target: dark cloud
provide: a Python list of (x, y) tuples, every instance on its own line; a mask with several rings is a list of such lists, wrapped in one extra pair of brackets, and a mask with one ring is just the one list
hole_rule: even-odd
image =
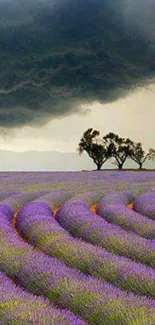
[(24, 0), (4, 1), (0, 0), (0, 7), (0, 31), (0, 113), (0, 126), (7, 127), (13, 127), (44, 122), (53, 117), (65, 116), (80, 111), (80, 105), (96, 101), (103, 102), (111, 102), (125, 95), (129, 92), (152, 81), (155, 74), (155, 39), (151, 33), (155, 26), (154, 20), (155, 12), (155, 7), (152, 0), (148, 0), (147, 10), (142, 12), (142, 7), (146, 3), (141, 0), (134, 8), (135, 0), (129, 4), (128, 0), (46, 0)]

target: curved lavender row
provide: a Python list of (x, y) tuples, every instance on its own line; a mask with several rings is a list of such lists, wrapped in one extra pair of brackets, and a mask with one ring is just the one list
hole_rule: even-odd
[[(82, 194), (78, 194), (74, 196), (74, 203), (75, 201), (79, 202), (77, 201), (82, 201), (87, 204), (92, 205), (95, 203), (99, 202), (104, 195), (104, 192), (100, 191), (93, 191), (91, 192), (84, 193)], [(73, 198), (69, 199), (72, 200), (72, 199)]]
[[(72, 198), (68, 199), (67, 203), (68, 202), (73, 202), (71, 201), (77, 202), (81, 202), (86, 203), (86, 206), (90, 206), (98, 202), (100, 202), (100, 200), (104, 198), (108, 203), (111, 202), (111, 203), (115, 201), (116, 202), (120, 204), (127, 204), (132, 203), (135, 197), (135, 193), (130, 191), (131, 190), (125, 190), (120, 193), (114, 192), (109, 192), (108, 194), (103, 191), (94, 192), (94, 191), (81, 194), (82, 193), (73, 196)], [(37, 199), (36, 199), (37, 201), (39, 200)], [(47, 201), (46, 203), (48, 203)]]
[(104, 204), (108, 205), (112, 204), (125, 205), (125, 206), (133, 202), (135, 198), (134, 192), (133, 194), (131, 191), (121, 191), (121, 194), (120, 192), (116, 192), (108, 193), (108, 195), (105, 195), (103, 199), (101, 200), (104, 200)]
[(155, 243), (150, 240), (140, 237), (132, 232), (128, 232), (122, 229), (118, 226), (110, 224), (106, 221), (90, 211), (88, 207), (85, 203), (81, 202), (76, 202), (75, 203), (73, 199), (66, 202), (59, 210), (55, 217), (56, 219), (61, 225), (64, 228), (74, 235), (88, 241), (89, 242), (102, 247), (113, 253), (125, 256), (137, 261), (145, 264), (154, 268), (155, 266)]
[(139, 195), (136, 199), (134, 203), (133, 208), (135, 211), (140, 213), (154, 220), (155, 220), (155, 194), (151, 192), (146, 192), (146, 193)]
[(142, 237), (144, 237), (150, 239), (155, 239), (155, 224), (153, 220), (150, 220), (144, 216), (132, 210), (129, 210), (125, 205), (129, 204), (131, 202), (128, 198), (123, 195), (119, 194), (116, 195), (113, 195), (110, 197), (105, 196), (98, 204), (96, 210), (97, 214), (109, 222), (117, 225), (123, 228), (123, 229), (132, 231)]
[(49, 207), (53, 209), (54, 207), (59, 205), (63, 203), (68, 199), (74, 195), (73, 192), (74, 191), (52, 191), (32, 201), (34, 202), (38, 202), (48, 204)]
[(91, 244), (86, 243), (81, 240), (75, 239), (65, 230), (60, 226), (54, 218), (52, 218), (52, 213), (48, 206), (35, 200), (31, 203), (29, 203), (22, 208), (16, 220), (16, 226), (20, 232), (21, 235), (33, 245), (49, 255), (60, 259), (69, 266), (75, 267), (81, 270), (82, 272), (90, 274), (99, 278), (107, 280), (113, 284), (124, 290), (132, 291), (138, 294), (149, 296), (155, 299), (155, 271), (150, 268), (135, 262), (129, 259), (109, 253), (104, 249), (99, 247), (95, 247)]
[(5, 215), (2, 216), (0, 225), (6, 226), (2, 233), (0, 230), (0, 239), (2, 244), (0, 247), (1, 253), (0, 266), (1, 270), (28, 290), (38, 295), (44, 295), (61, 307), (69, 309), (76, 314), (79, 315), (91, 324), (96, 325), (110, 325), (113, 323), (116, 325), (124, 325), (134, 323), (145, 325), (147, 324), (154, 325), (155, 319), (155, 301), (144, 297), (138, 297), (131, 293), (122, 292), (122, 291), (102, 281), (86, 276), (74, 269), (67, 267), (57, 259), (49, 257), (42, 253), (34, 251), (32, 254), (33, 247), (30, 245), (22, 241), (10, 226), (9, 221), (5, 220)]
[(57, 309), (54, 305), (52, 306), (51, 302), (47, 298), (35, 296), (32, 294), (25, 291), (20, 287), (18, 286), (11, 280), (5, 275), (0, 271), (0, 325), (16, 324), (20, 324), (25, 325), (29, 324), (34, 325), (38, 324), (39, 325), (58, 325), (56, 324), (63, 325), (86, 325), (86, 323), (78, 318), (72, 313), (66, 310), (61, 310)]
[(14, 267), (15, 271), (14, 277), (18, 278), (18, 283), (30, 291), (38, 295), (43, 295), (55, 302), (58, 306), (69, 309), (76, 314), (79, 315), (91, 324), (96, 325), (110, 325), (114, 323), (115, 325), (138, 324), (145, 325), (147, 324), (154, 325), (155, 317), (155, 301), (147, 299), (143, 297), (137, 297), (130, 293), (123, 293), (118, 289), (101, 281), (92, 278), (84, 276), (76, 271), (68, 268), (58, 261), (45, 256), (41, 253), (35, 253), (8, 260), (7, 267), (7, 273)]
[(45, 191), (36, 191), (32, 193), (30, 193), (14, 194), (9, 196), (9, 197), (5, 199), (0, 202), (0, 209), (5, 209), (9, 211), (8, 220), (11, 221), (12, 216), (15, 211), (20, 208), (24, 205), (30, 201), (35, 199), (39, 197)]
[[(31, 259), (32, 252), (35, 254), (36, 251), (33, 246), (32, 246), (27, 243), (23, 242), (22, 238), (18, 236), (14, 230), (11, 226), (9, 221), (13, 212), (16, 211), (9, 207), (7, 200), (4, 200), (4, 206), (1, 202), (0, 209), (0, 240), (1, 244), (0, 249), (0, 257), (1, 255), (0, 264), (0, 269), (6, 273), (9, 277), (19, 283), (20, 279), (19, 270), (19, 266), (21, 267), (26, 263), (25, 259), (29, 258)], [(11, 201), (12, 207), (18, 206), (18, 207), (22, 205), (26, 195), (18, 197), (13, 197)], [(53, 268), (53, 263), (57, 262), (56, 267), (60, 266), (59, 267), (60, 273), (63, 267), (63, 263), (59, 265), (59, 260), (53, 259), (50, 262), (50, 268), (47, 273), (48, 274)], [(71, 324), (86, 324), (79, 320), (73, 315)], [(81, 279), (80, 274), (73, 270), (72, 275), (76, 278), (79, 276)], [(40, 286), (40, 292), (36, 294), (43, 295), (42, 286)], [(37, 271), (38, 275), (40, 274), (39, 268)], [(51, 275), (54, 282), (54, 274)], [(40, 256), (44, 258), (44, 253)], [(70, 269), (67, 269), (68, 273), (70, 273)], [(31, 291), (35, 293), (35, 290), (32, 289)], [(71, 314), (68, 310), (68, 315), (72, 315)], [(25, 286), (26, 290), (28, 288)], [(153, 303), (149, 304), (150, 306)], [(66, 325), (69, 323), (65, 323)], [(9, 201), (10, 203), (10, 198)], [(37, 274), (36, 277), (37, 279)]]
[(153, 325), (155, 320), (155, 302), (141, 297), (136, 297), (132, 294), (128, 293), (123, 293), (119, 290), (101, 281), (83, 275), (66, 267), (56, 260), (51, 262), (50, 258), (44, 256), (40, 253), (34, 253), (25, 259), (25, 263), (20, 264), (20, 273), (18, 277), (20, 284), (37, 294), (43, 293), (47, 297), (61, 307), (70, 309), (71, 310), (82, 317), (91, 324), (106, 325), (110, 325), (113, 323), (116, 325), (123, 325), (131, 323), (148, 324)]

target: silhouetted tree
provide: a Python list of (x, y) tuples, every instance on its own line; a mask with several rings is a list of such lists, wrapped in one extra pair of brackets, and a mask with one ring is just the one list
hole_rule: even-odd
[(91, 128), (88, 129), (88, 130), (84, 132), (83, 136), (81, 139), (79, 145), (78, 143), (78, 148), (79, 154), (82, 154), (85, 150), (91, 159), (92, 158), (94, 162), (97, 166), (97, 170), (100, 170), (102, 166), (107, 160), (109, 157), (107, 154), (107, 150), (105, 146), (103, 141), (99, 138), (100, 132)]
[(107, 150), (107, 154), (109, 157), (113, 157), (115, 158), (115, 162), (119, 169), (121, 170), (126, 160), (130, 155), (132, 148), (133, 144), (133, 140), (132, 142), (128, 137), (127, 139), (119, 137), (118, 135), (111, 132), (104, 136), (103, 139)]
[(155, 158), (155, 150), (152, 148), (150, 148), (147, 154), (145, 152), (142, 147), (142, 143), (138, 142), (139, 143), (133, 143), (133, 145), (132, 149), (130, 153), (130, 158), (139, 165), (139, 169), (142, 169), (142, 166), (147, 159), (150, 160), (154, 160)]

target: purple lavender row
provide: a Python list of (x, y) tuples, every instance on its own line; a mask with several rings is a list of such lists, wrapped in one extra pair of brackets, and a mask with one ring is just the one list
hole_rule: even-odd
[[(99, 202), (104, 195), (105, 195), (103, 191), (99, 190), (101, 191), (93, 191), (85, 193), (74, 195), (74, 201), (78, 201), (77, 202), (82, 200), (84, 202), (90, 205), (94, 205), (92, 204)], [(72, 198), (71, 199), (72, 201)]]
[(61, 307), (69, 309), (75, 314), (80, 316), (89, 323), (95, 325), (110, 325), (113, 323), (116, 325), (124, 325), (134, 323), (145, 325), (154, 325), (155, 319), (155, 301), (144, 297), (138, 297), (131, 293), (123, 292), (117, 288), (104, 282), (85, 275), (79, 271), (66, 266), (57, 259), (49, 257), (42, 253), (35, 250), (32, 253), (33, 247), (23, 241), (18, 236), (9, 224), (3, 212), (0, 225), (0, 239), (2, 244), (0, 247), (1, 252), (0, 267), (9, 277), (15, 280), (27, 290), (35, 294), (47, 297)]
[(100, 189), (106, 191), (117, 191), (129, 189), (134, 190), (138, 192), (147, 191), (154, 191), (155, 183), (155, 172), (146, 172), (140, 173), (135, 171), (130, 173), (130, 171), (121, 173), (118, 171), (112, 171), (101, 171), (98, 175), (96, 171), (84, 172), (71, 172), (67, 173), (63, 172), (34, 172), (0, 173), (1, 188), (4, 190), (15, 191), (28, 191), (34, 189), (38, 189), (42, 188), (51, 191), (51, 189), (62, 189), (67, 190), (74, 189), (76, 193), (83, 190), (83, 192), (89, 191), (93, 189)]
[(9, 213), (8, 220), (11, 221), (12, 216), (16, 211), (27, 203), (36, 199), (36, 198), (42, 202), (46, 199), (50, 206), (51, 197), (53, 197), (54, 204), (59, 204), (62, 202), (63, 202), (70, 197), (71, 197), (71, 191), (66, 192), (58, 191), (60, 192), (53, 191), (49, 192), (45, 191), (33, 191), (35, 192), (28, 193), (26, 192), (18, 194), (13, 194), (11, 195), (7, 198), (0, 202), (0, 209), (2, 206), (4, 210), (5, 208), (5, 207), (10, 211)]
[(86, 323), (78, 318), (74, 314), (70, 312), (65, 310), (61, 310), (57, 309), (53, 304), (53, 306), (47, 298), (35, 296), (25, 291), (19, 286), (18, 286), (11, 280), (0, 271), (0, 325), (6, 325), (10, 324), (11, 325), (20, 324), (25, 325), (29, 324), (34, 325), (74, 325), (86, 325)]
[(13, 191), (0, 191), (0, 201), (5, 199), (12, 195), (15, 195), (16, 193), (16, 195), (20, 193), (16, 191), (11, 192)]
[(75, 194), (74, 193), (73, 191), (62, 191), (58, 190), (60, 191), (52, 191), (44, 195), (43, 195), (38, 198), (38, 197), (34, 200), (33, 201), (34, 203), (37, 199), (37, 202), (48, 204), (49, 207), (53, 209), (54, 207), (59, 205), (63, 203)]
[(15, 211), (20, 208), (25, 204), (28, 202), (33, 200), (41, 196), (44, 192), (45, 191), (34, 191), (36, 192), (26, 193), (28, 192), (17, 194), (13, 194), (9, 196), (9, 197), (5, 199), (0, 202), (0, 208), (5, 209), (9, 211), (8, 220), (11, 221), (12, 216)]
[[(3, 201), (0, 206), (0, 240), (1, 244), (0, 249), (0, 257), (1, 255), (0, 264), (0, 269), (5, 272), (8, 276), (14, 280), (19, 283), (20, 281), (19, 271), (18, 267), (24, 265), (22, 264), (26, 262), (27, 258), (31, 258), (31, 254), (37, 252), (32, 246), (26, 243), (19, 237), (10, 224), (11, 217), (13, 212), (15, 212), (15, 208), (22, 206), (24, 202), (28, 201), (29, 197), (24, 194), (19, 196), (13, 196), (13, 197)], [(81, 325), (86, 323), (80, 320), (73, 314), (68, 311), (65, 311), (65, 315), (60, 317), (59, 318), (59, 324), (61, 324), (61, 320), (64, 319), (64, 325), (72, 324), (76, 325), (77, 324)], [(43, 296), (42, 292), (42, 288), (40, 285), (40, 290), (39, 295)], [(52, 262), (56, 260), (50, 261), (51, 269), (53, 266)], [(11, 201), (11, 207), (8, 206)], [(31, 193), (31, 198), (34, 196)], [(31, 290), (32, 294), (35, 291)], [(38, 276), (40, 272), (38, 269)], [(59, 310), (57, 314), (60, 314)], [(51, 321), (49, 324), (51, 325)], [(39, 323), (39, 325), (43, 323)], [(60, 268), (61, 270), (61, 265)]]
[(151, 219), (155, 220), (155, 193), (151, 192), (146, 192), (146, 193), (139, 195), (136, 199), (134, 203), (133, 208), (135, 211), (140, 213), (146, 216)]
[(42, 294), (54, 302), (57, 306), (71, 310), (75, 314), (80, 316), (89, 323), (95, 325), (109, 325), (113, 324), (117, 325), (136, 324), (147, 325), (145, 324), (154, 325), (155, 319), (155, 301), (147, 299), (144, 297), (139, 297), (132, 294), (123, 292), (112, 286), (88, 276), (85, 276), (72, 269), (65, 266), (56, 260), (46, 257), (40, 252), (31, 254), (25, 258), (23, 257), (12, 260), (18, 273), (18, 283), (30, 291), (38, 295)]
[(131, 203), (131, 200), (128, 200), (128, 197), (123, 194), (119, 193), (121, 194), (116, 194), (109, 196), (109, 195), (104, 197), (99, 203), (96, 210), (97, 214), (109, 222), (117, 225), (128, 231), (132, 231), (142, 237), (144, 237), (150, 239), (155, 239), (155, 224), (153, 220), (150, 220), (144, 216), (126, 207), (127, 204)]
[(135, 194), (130, 191), (122, 191), (120, 192), (111, 192), (110, 194), (110, 192), (106, 195), (105, 195), (103, 199), (104, 199), (104, 204), (108, 205), (112, 204), (125, 205), (125, 206), (133, 202), (135, 198)]
[(120, 227), (115, 225), (110, 224), (106, 221), (90, 211), (88, 205), (84, 202), (77, 202), (73, 200), (75, 199), (70, 199), (61, 207), (55, 217), (57, 221), (61, 224), (61, 226), (75, 236), (79, 237), (91, 243), (102, 247), (111, 252), (116, 254), (125, 256), (130, 258), (138, 262), (145, 264), (154, 268), (155, 266), (155, 243), (151, 240), (143, 238), (131, 232), (126, 231)]
[(115, 285), (123, 290), (132, 291), (138, 294), (147, 296), (155, 299), (155, 271), (146, 266), (135, 262), (130, 259), (112, 254), (102, 248), (93, 246), (92, 244), (85, 243), (84, 241), (73, 238), (67, 231), (62, 228), (52, 216), (52, 212), (46, 204), (38, 202), (40, 200), (36, 200), (31, 203), (29, 203), (22, 208), (16, 220), (16, 226), (20, 232), (20, 234), (34, 246), (42, 250), (46, 254), (58, 258), (69, 266), (77, 268), (86, 274), (90, 274), (99, 278), (104, 279)]

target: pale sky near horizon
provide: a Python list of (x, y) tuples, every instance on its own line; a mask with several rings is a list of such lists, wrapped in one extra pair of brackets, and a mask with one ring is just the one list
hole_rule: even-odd
[(0, 150), (23, 151), (36, 150), (45, 151), (76, 152), (76, 149), (84, 131), (89, 128), (97, 129), (101, 132), (101, 136), (109, 132), (113, 132), (118, 134), (123, 137), (128, 137), (137, 142), (141, 141), (145, 150), (151, 147), (155, 148), (155, 86), (153, 85), (147, 88), (139, 90), (115, 102), (107, 104), (100, 104), (96, 102), (93, 104), (87, 107), (90, 111), (84, 115), (80, 115), (76, 114), (61, 118), (53, 119), (44, 126), (34, 128), (25, 126), (18, 129), (18, 128), (9, 131), (10, 133), (6, 133), (5, 129), (1, 129), (1, 141)]

